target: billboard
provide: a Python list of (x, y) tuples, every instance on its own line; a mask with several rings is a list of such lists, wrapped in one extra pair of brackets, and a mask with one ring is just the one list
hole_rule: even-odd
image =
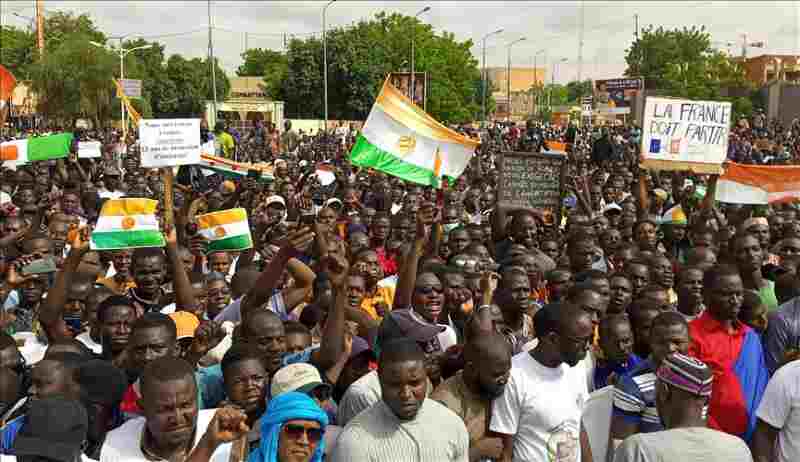
[(413, 98), (411, 89), (412, 85), (411, 72), (395, 72), (390, 74), (389, 81), (393, 86), (399, 90), (410, 99), (418, 106), (426, 110), (427, 96), (427, 73), (421, 72), (415, 72), (413, 82), (415, 88)]
[[(123, 91), (128, 98), (141, 98), (142, 90), (142, 81), (137, 79), (120, 79), (119, 81)], [(116, 97), (120, 98), (119, 89), (117, 91)]]
[(640, 78), (618, 78), (620, 79), (597, 80), (594, 83), (594, 93), (595, 107), (599, 113), (618, 114), (629, 114), (637, 93), (643, 89), (643, 80)]

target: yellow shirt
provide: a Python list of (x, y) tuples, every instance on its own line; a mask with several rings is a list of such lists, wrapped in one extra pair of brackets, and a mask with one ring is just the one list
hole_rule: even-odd
[(375, 296), (369, 297), (365, 297), (361, 305), (361, 309), (368, 313), (372, 319), (380, 321), (384, 318), (378, 315), (374, 305), (383, 302), (386, 306), (387, 311), (392, 309), (395, 293), (395, 287), (388, 286), (384, 287), (378, 286), (376, 292)]
[(136, 283), (131, 280), (119, 282), (113, 276), (104, 278), (98, 280), (97, 283), (102, 285), (108, 288), (116, 294), (119, 295), (125, 295), (129, 289), (136, 287)]

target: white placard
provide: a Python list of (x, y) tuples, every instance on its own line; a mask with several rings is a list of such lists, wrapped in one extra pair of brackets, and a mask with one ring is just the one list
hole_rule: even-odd
[[(129, 98), (141, 98), (142, 88), (142, 81), (137, 79), (120, 79), (120, 85), (123, 90), (125, 95)], [(117, 94), (117, 98), (121, 95)]]
[(97, 141), (81, 141), (78, 145), (78, 158), (100, 158), (102, 154), (101, 149), (101, 142)]
[(667, 170), (691, 170), (709, 172), (719, 169), (726, 158), (728, 149), (728, 140), (731, 123), (731, 102), (696, 101), (668, 98), (647, 97), (645, 104), (641, 151), (645, 166)]
[(200, 141), (200, 119), (141, 119), (139, 125), (139, 133), (141, 152), (141, 166), (150, 168), (194, 164), (200, 163), (201, 146)]

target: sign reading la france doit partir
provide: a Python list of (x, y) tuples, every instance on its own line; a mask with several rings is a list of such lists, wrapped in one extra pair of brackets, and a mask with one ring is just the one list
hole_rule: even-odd
[(141, 166), (151, 168), (196, 164), (200, 162), (201, 149), (200, 138), (200, 119), (142, 119), (139, 123), (139, 132), (141, 159)]
[(727, 155), (732, 110), (730, 102), (697, 101), (669, 98), (647, 97), (643, 117), (641, 152), (644, 167), (662, 170), (689, 170), (700, 173), (721, 173), (722, 165)]

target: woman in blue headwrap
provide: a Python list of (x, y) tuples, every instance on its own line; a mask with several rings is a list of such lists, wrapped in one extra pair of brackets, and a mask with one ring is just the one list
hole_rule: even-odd
[(250, 455), (248, 462), (320, 462), (324, 453), (324, 434), (328, 421), (327, 415), (314, 400), (304, 393), (296, 392), (289, 392), (280, 395), (270, 400), (266, 411), (261, 419), (261, 440), (259, 448)]

